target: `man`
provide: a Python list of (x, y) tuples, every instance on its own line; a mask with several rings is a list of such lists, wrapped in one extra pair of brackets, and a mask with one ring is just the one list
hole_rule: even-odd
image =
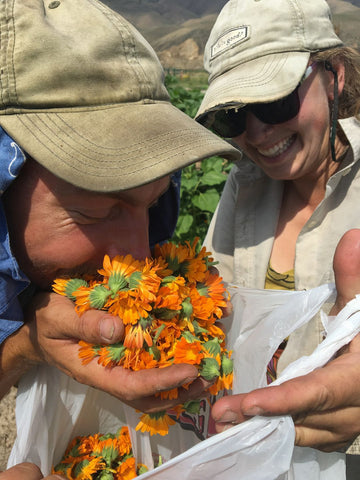
[[(191, 163), (216, 154), (236, 159), (236, 151), (172, 106), (163, 83), (163, 71), (151, 47), (126, 20), (96, 0), (67, 0), (47, 2), (40, 0), (3, 0), (0, 4), (1, 64), (0, 143), (3, 201), (1, 207), (0, 306), (0, 394), (4, 395), (31, 365), (45, 362), (54, 365), (82, 383), (90, 384), (141, 410), (154, 411), (174, 405), (171, 401), (162, 402), (153, 396), (157, 391), (168, 389), (196, 379), (197, 369), (188, 365), (179, 365), (165, 369), (142, 372), (131, 372), (118, 368), (106, 371), (95, 362), (84, 367), (78, 357), (78, 340), (108, 343), (119, 341), (124, 333), (121, 320), (99, 311), (90, 311), (78, 318), (71, 302), (48, 291), (54, 278), (61, 274), (93, 272), (100, 266), (103, 256), (129, 253), (139, 258), (149, 255), (148, 210), (169, 187), (169, 174)], [(181, 392), (180, 401), (199, 396), (206, 385), (198, 378), (187, 392)], [(30, 478), (30, 472), (16, 469), (3, 474), (1, 478)]]

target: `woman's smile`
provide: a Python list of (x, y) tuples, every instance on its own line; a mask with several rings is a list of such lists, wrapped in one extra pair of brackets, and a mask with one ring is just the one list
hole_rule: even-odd
[(296, 136), (295, 134), (290, 136), (283, 139), (270, 147), (266, 148), (257, 148), (257, 151), (263, 156), (270, 158), (278, 157), (280, 155), (290, 148), (290, 147), (293, 143), (295, 140)]

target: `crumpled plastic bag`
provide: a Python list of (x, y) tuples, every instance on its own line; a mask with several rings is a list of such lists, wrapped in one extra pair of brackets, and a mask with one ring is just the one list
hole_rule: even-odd
[[(75, 435), (99, 432), (115, 432), (123, 423), (130, 426), (137, 459), (146, 462), (153, 450), (168, 460), (161, 466), (142, 475), (142, 479), (167, 480), (171, 478), (185, 480), (216, 479), (227, 480), (241, 479), (252, 480), (345, 480), (345, 455), (341, 453), (324, 453), (314, 449), (294, 447), (294, 425), (290, 416), (272, 417), (256, 417), (199, 443), (191, 433), (182, 429), (177, 425), (171, 428), (167, 437), (151, 437), (134, 431), (133, 411), (111, 396), (80, 384), (54, 369), (42, 366), (27, 374), (20, 384), (16, 410), (18, 435), (9, 459), (9, 467), (22, 461), (31, 461), (37, 463), (45, 474), (49, 473), (52, 464), (60, 459), (68, 443)], [(228, 334), (228, 347), (234, 351), (234, 393), (244, 392), (266, 385), (266, 365), (281, 342), (293, 331), (308, 322), (335, 293), (334, 285), (323, 285), (315, 289), (295, 292), (259, 290), (230, 286), (234, 311)], [(326, 364), (342, 346), (346, 345), (360, 330), (360, 297), (356, 297), (333, 319), (323, 316), (328, 330), (326, 338), (310, 356), (301, 358), (287, 367), (277, 379), (275, 384), (307, 373)]]

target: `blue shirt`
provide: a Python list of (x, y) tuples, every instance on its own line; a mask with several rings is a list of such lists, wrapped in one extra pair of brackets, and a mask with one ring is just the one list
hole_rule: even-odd
[[(15, 258), (11, 253), (9, 236), (5, 214), (2, 201), (0, 199), (0, 344), (10, 335), (23, 325), (23, 314), (19, 299), (20, 294), (31, 283), (28, 279), (21, 271)], [(25, 155), (16, 143), (0, 128), (0, 194), (2, 195), (11, 183), (18, 175), (25, 161)]]
[[(0, 344), (24, 324), (23, 313), (19, 296), (30, 285), (30, 281), (20, 269), (18, 264), (11, 251), (8, 228), (2, 201), (0, 200)], [(159, 199), (156, 205), (149, 209), (149, 237), (151, 246), (169, 239), (174, 231), (179, 213), (180, 191), (180, 182), (181, 172), (177, 172), (172, 177), (169, 188)], [(8, 135), (0, 126), (0, 196), (18, 175), (25, 162), (26, 156), (19, 146)]]

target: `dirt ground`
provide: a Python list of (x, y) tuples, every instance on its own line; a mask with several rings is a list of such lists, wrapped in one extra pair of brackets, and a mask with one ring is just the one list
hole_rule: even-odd
[(7, 460), (16, 437), (15, 407), (15, 403), (17, 388), (12, 388), (10, 392), (0, 401), (0, 471), (5, 470), (6, 468)]

